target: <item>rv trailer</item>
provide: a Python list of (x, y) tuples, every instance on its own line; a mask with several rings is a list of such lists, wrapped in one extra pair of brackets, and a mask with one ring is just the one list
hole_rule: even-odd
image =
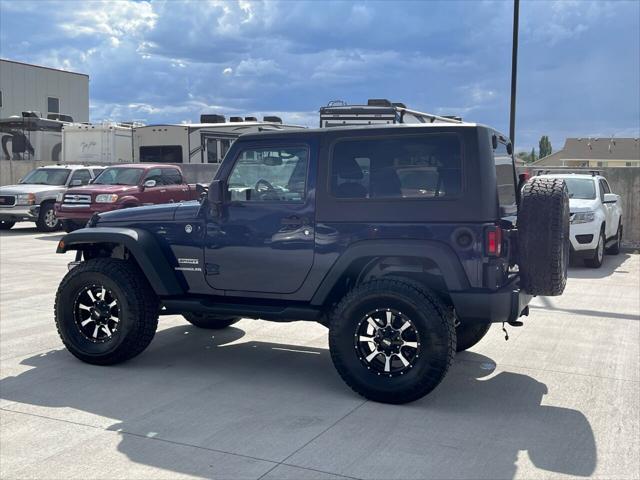
[(441, 116), (418, 111), (407, 108), (404, 103), (393, 103), (386, 99), (369, 99), (366, 105), (352, 105), (340, 100), (332, 101), (326, 106), (320, 108), (320, 127), (330, 127), (350, 125), (387, 124), (408, 123), (461, 123), (462, 119), (457, 116)]
[(221, 162), (234, 140), (242, 134), (263, 131), (271, 131), (306, 128), (301, 126), (283, 124), (280, 118), (273, 116), (265, 116), (262, 121), (258, 121), (256, 117), (230, 117), (228, 122), (223, 115), (201, 115), (201, 123), (183, 124), (151, 125), (133, 128), (133, 149), (134, 161), (138, 162), (165, 163), (207, 163), (216, 164)]
[(1, 149), (0, 160), (12, 160), (16, 161), (29, 160), (58, 163), (61, 159), (62, 141), (62, 127), (69, 124), (67, 120), (72, 121), (71, 117), (61, 116), (65, 120), (40, 118), (38, 112), (22, 112), (22, 116), (13, 116), (8, 118), (0, 119), (0, 145)]
[(101, 124), (72, 124), (64, 125), (62, 129), (62, 160), (66, 163), (104, 164), (125, 163), (133, 163), (133, 127), (143, 125), (139, 123), (123, 123), (105, 122)]

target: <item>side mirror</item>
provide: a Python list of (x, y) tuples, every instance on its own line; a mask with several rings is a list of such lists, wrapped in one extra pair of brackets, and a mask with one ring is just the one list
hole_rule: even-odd
[(219, 208), (223, 204), (225, 197), (226, 189), (226, 182), (223, 180), (213, 180), (208, 190), (208, 198), (209, 204), (213, 207)]
[(513, 146), (511, 142), (509, 142), (506, 147), (507, 151), (507, 152), (509, 155), (513, 155)]
[(605, 193), (604, 196), (603, 203), (608, 204), (613, 204), (617, 203), (618, 199), (618, 195), (611, 193)]
[(82, 180), (78, 179), (71, 181), (70, 186), (81, 186), (82, 184)]
[(151, 188), (156, 186), (156, 180), (146, 180), (143, 185), (144, 188)]

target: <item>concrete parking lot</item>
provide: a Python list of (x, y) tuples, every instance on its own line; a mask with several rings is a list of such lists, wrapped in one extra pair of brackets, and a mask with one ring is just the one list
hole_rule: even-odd
[(495, 324), (485, 339), (472, 350), (458, 355), (448, 377), (432, 395), (410, 405), (392, 406), (366, 401), (349, 390), (335, 373), (328, 351), (325, 327), (308, 323), (277, 324), (247, 319), (222, 332), (200, 331), (177, 316), (162, 317), (156, 337), (148, 350), (131, 362), (113, 367), (99, 367), (82, 364), (63, 349), (52, 320), (55, 290), (74, 254), (58, 255), (54, 253), (59, 234), (42, 235), (29, 226), (20, 226), (0, 236), (0, 478), (243, 478), (290, 479), (555, 478), (567, 477), (640, 478), (640, 255), (626, 253), (606, 258), (602, 269), (572, 268), (566, 292), (562, 297), (536, 299), (523, 328), (509, 328), (509, 341)]

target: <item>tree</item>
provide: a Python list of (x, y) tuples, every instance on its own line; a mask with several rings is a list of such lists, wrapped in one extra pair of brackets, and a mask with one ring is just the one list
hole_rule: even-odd
[(543, 135), (540, 140), (539, 143), (539, 158), (541, 159), (551, 154), (552, 152), (552, 147), (549, 139), (547, 135)]

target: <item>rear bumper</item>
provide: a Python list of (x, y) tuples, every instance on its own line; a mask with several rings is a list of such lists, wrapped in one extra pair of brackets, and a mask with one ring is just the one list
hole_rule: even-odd
[(492, 291), (487, 290), (456, 292), (451, 292), (450, 295), (453, 301), (457, 316), (461, 319), (469, 321), (488, 321), (492, 323), (512, 322), (518, 319), (531, 301), (533, 296), (520, 291), (517, 278), (498, 290)]

